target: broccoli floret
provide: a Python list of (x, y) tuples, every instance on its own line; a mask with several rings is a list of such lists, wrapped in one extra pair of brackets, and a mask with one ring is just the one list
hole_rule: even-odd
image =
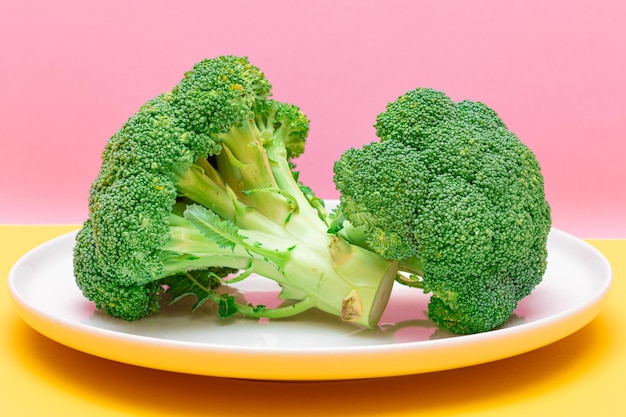
[(418, 287), (431, 294), (428, 317), (439, 326), (460, 334), (483, 332), (500, 326), (508, 319), (521, 299), (529, 294), (541, 281), (547, 265), (547, 239), (551, 225), (550, 207), (545, 198), (543, 177), (535, 155), (505, 125), (495, 112), (483, 104), (467, 101), (456, 103), (443, 93), (431, 89), (419, 88), (408, 92), (387, 106), (377, 118), (375, 126), (379, 141), (346, 151), (334, 166), (334, 181), (341, 195), (332, 230), (354, 243), (373, 250), (385, 257), (399, 262), (399, 282)]
[(115, 278), (106, 274), (100, 267), (100, 261), (97, 257), (91, 219), (87, 220), (77, 234), (74, 250), (74, 267), (77, 272), (76, 277), (77, 283), (86, 297), (94, 301), (97, 307), (111, 314), (128, 320), (149, 315), (159, 309), (158, 301), (163, 289), (159, 282), (155, 281), (144, 284), (111, 285)]
[[(102, 154), (102, 167), (90, 190), (89, 217), (78, 234), (74, 250), (74, 269), (77, 283), (84, 295), (109, 314), (129, 320), (137, 319), (158, 311), (164, 294), (176, 300), (188, 295), (197, 296), (197, 306), (206, 301), (215, 302), (222, 318), (238, 313), (254, 317), (280, 318), (293, 315), (314, 307), (369, 328), (377, 323), (387, 302), (398, 264), (328, 232), (328, 214), (312, 191), (299, 182), (293, 159), (302, 153), (310, 122), (298, 107), (270, 99), (271, 87), (263, 73), (244, 57), (226, 56), (201, 61), (171, 90), (147, 102), (111, 137)], [(274, 309), (238, 304), (232, 295), (219, 293), (218, 287), (246, 278), (254, 273), (273, 280), (281, 286), (280, 298), (286, 300), (286, 305)]]

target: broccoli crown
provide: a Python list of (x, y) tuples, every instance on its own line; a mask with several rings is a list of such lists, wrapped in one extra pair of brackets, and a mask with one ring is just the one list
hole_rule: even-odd
[[(226, 56), (213, 59), (206, 59), (196, 64), (172, 90), (148, 101), (108, 141), (103, 151), (101, 170), (91, 187), (89, 199), (90, 220), (85, 224), (77, 242), (77, 249), (82, 256), (75, 256), (78, 274), (87, 276), (96, 270), (84, 270), (92, 260), (99, 275), (114, 278), (119, 291), (127, 292), (147, 286), (142, 294), (152, 294), (155, 300), (158, 295), (154, 281), (162, 275), (164, 254), (161, 249), (171, 240), (170, 219), (173, 208), (180, 196), (181, 183), (199, 159), (218, 154), (222, 151), (221, 135), (255, 117), (254, 110), (257, 101), (265, 100), (270, 93), (270, 85), (260, 70), (250, 64), (246, 58)], [(126, 305), (134, 305), (134, 297), (128, 297)], [(83, 279), (78, 281), (85, 289), (88, 281)], [(154, 311), (154, 303), (145, 312)], [(109, 310), (111, 303), (102, 303)], [(124, 317), (133, 315), (124, 313)]]
[(245, 60), (233, 57), (202, 61), (193, 68), (172, 92), (163, 94), (149, 101), (138, 110), (108, 142), (103, 152), (101, 171), (92, 186), (89, 203), (94, 233), (98, 242), (96, 249), (104, 272), (119, 275), (129, 283), (143, 283), (153, 280), (160, 272), (160, 248), (169, 240), (167, 219), (177, 197), (175, 173), (188, 171), (198, 158), (219, 153), (222, 148), (217, 134), (229, 130), (234, 123), (240, 123), (252, 115), (250, 100), (259, 92), (268, 91), (256, 86), (267, 84), (260, 72), (252, 70)]
[[(472, 333), (489, 330), (504, 323), (512, 313), (520, 299), (528, 295), (541, 280), (546, 267), (546, 244), (551, 225), (550, 208), (545, 198), (543, 178), (536, 156), (505, 125), (494, 111), (481, 103), (466, 101), (456, 103), (443, 93), (431, 89), (419, 88), (405, 94), (392, 103), (377, 118), (375, 126), (380, 141), (346, 152), (335, 165), (335, 183), (341, 194), (340, 209), (351, 225), (364, 229), (366, 245), (384, 256), (406, 264), (408, 272), (419, 273), (424, 290), (432, 293), (428, 314), (435, 323), (456, 333)], [(421, 270), (416, 271), (413, 265), (419, 265)]]
[(228, 132), (232, 127), (240, 124), (252, 116), (255, 103), (264, 100), (270, 95), (271, 85), (259, 68), (250, 64), (246, 57), (224, 56), (214, 59), (205, 59), (194, 65), (193, 69), (185, 74), (180, 83), (173, 88), (172, 93), (175, 103), (176, 114), (185, 128), (202, 135), (208, 135), (215, 138), (216, 135)]
[(133, 320), (150, 314), (159, 310), (159, 300), (164, 288), (156, 281), (144, 284), (136, 284), (120, 285), (115, 278), (110, 276), (100, 268), (100, 261), (96, 255), (95, 244), (91, 220), (87, 220), (77, 234), (74, 248), (75, 278), (84, 295), (95, 303), (96, 307), (103, 310), (112, 315), (128, 320)]
[(420, 167), (416, 151), (412, 148), (397, 142), (390, 141), (382, 144), (377, 142), (365, 146), (361, 149), (348, 149), (334, 165), (336, 187), (341, 191), (341, 214), (349, 219), (353, 226), (365, 228), (364, 238), (366, 245), (388, 259), (401, 260), (414, 256), (417, 251), (417, 244), (414, 233), (416, 227), (415, 202), (425, 191), (426, 183), (419, 175), (407, 175), (407, 173), (419, 172)]

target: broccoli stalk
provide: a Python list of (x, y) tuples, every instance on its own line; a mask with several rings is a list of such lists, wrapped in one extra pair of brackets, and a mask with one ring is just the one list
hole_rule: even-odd
[[(396, 274), (397, 263), (347, 241), (342, 237), (328, 232), (328, 214), (313, 193), (298, 181), (292, 160), (302, 152), (308, 131), (308, 119), (297, 107), (269, 99), (270, 86), (262, 73), (244, 58), (228, 56), (200, 62), (174, 88), (143, 105), (108, 142), (103, 153), (102, 168), (91, 189), (89, 202), (90, 216), (77, 236), (74, 252), (74, 268), (77, 283), (86, 297), (110, 314), (131, 321), (159, 311), (162, 294), (169, 293), (174, 301), (189, 295), (197, 296), (196, 307), (207, 301), (216, 303), (221, 317), (239, 314), (254, 317), (282, 318), (315, 308), (367, 327), (376, 325), (387, 303)], [(280, 298), (287, 301), (283, 307), (271, 308), (238, 304), (232, 295), (219, 294), (218, 287), (246, 278), (253, 273), (272, 280), (281, 287)]]

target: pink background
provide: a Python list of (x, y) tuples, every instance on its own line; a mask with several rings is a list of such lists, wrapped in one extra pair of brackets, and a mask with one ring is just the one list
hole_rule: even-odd
[(626, 2), (617, 0), (571, 1), (286, 1), (28, 1), (0, 1), (0, 142), (0, 223), (81, 223), (85, 218), (88, 189), (99, 168), (99, 155), (106, 141), (144, 101), (172, 87), (197, 60), (224, 54), (246, 55), (264, 71), (274, 86), (274, 98), (299, 105), (312, 120), (307, 153), (298, 161), (303, 179), (323, 198), (337, 198), (332, 181), (332, 163), (346, 148), (374, 140), (373, 120), (387, 102), (418, 85), (440, 89), (457, 99), (481, 100), (495, 109), (518, 136), (536, 152), (545, 172), (547, 196), (553, 208), (554, 226), (582, 237), (626, 237), (625, 151), (626, 115)]

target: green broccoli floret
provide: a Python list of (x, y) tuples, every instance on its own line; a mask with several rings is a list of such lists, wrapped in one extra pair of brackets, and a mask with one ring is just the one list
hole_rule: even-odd
[(546, 268), (547, 239), (551, 226), (550, 208), (545, 198), (543, 177), (535, 155), (505, 125), (495, 112), (483, 104), (467, 101), (456, 103), (443, 93), (432, 89), (418, 88), (405, 94), (392, 103), (377, 117), (375, 128), (380, 141), (346, 151), (334, 165), (335, 183), (341, 195), (332, 230), (352, 242), (373, 250), (385, 257), (399, 262), (399, 282), (421, 288), (431, 294), (428, 317), (439, 326), (459, 334), (483, 332), (500, 326), (510, 317), (520, 299), (528, 295), (541, 281)]
[[(164, 294), (169, 294), (174, 301), (191, 294), (197, 297), (197, 306), (206, 301), (215, 302), (222, 318), (239, 313), (247, 316), (277, 318), (290, 316), (314, 307), (369, 328), (377, 323), (387, 302), (396, 274), (396, 263), (348, 242), (340, 236), (328, 233), (328, 213), (312, 191), (300, 183), (292, 160), (302, 153), (310, 122), (298, 107), (270, 99), (271, 87), (263, 73), (243, 57), (225, 56), (197, 63), (173, 89), (147, 102), (111, 137), (103, 152), (101, 169), (90, 190), (88, 219), (78, 233), (74, 250), (74, 269), (77, 283), (84, 295), (109, 314), (129, 320), (137, 319), (158, 311)], [(285, 305), (275, 308), (238, 304), (232, 295), (219, 293), (219, 286), (244, 279), (254, 273), (275, 281), (281, 288), (280, 298), (286, 300)]]

